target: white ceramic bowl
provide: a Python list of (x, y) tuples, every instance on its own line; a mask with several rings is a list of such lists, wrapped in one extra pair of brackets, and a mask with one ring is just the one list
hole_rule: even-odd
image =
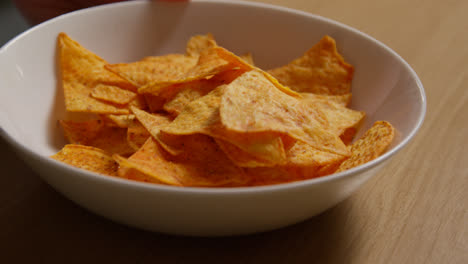
[[(413, 137), (423, 121), (426, 105), (423, 87), (415, 73), (405, 61), (389, 48), (372, 38), (352, 28), (325, 18), (281, 7), (236, 1), (193, 1), (186, 3), (132, 1), (83, 10), (59, 17), (39, 25), (18, 36), (0, 49), (0, 116), (1, 134), (25, 160), (43, 179), (66, 197), (97, 214), (124, 224), (148, 230), (176, 234), (210, 236), (244, 234), (270, 230), (303, 221), (335, 205), (347, 197), (374, 174)], [(137, 60), (145, 56), (184, 51), (184, 44), (190, 35), (211, 32), (222, 46), (239, 53), (251, 51), (258, 65), (266, 69), (283, 64), (302, 54), (326, 34), (336, 39), (340, 51), (356, 70), (353, 85), (353, 107), (369, 114), (362, 130), (366, 130), (375, 120), (388, 120), (396, 127), (399, 136), (386, 154), (362, 166), (331, 176), (275, 186), (236, 188), (183, 188), (141, 183), (98, 175), (59, 163), (47, 157), (60, 149), (64, 141), (55, 121), (64, 117), (63, 93), (57, 79), (56, 48), (56, 36), (63, 31), (73, 38), (111, 63)]]

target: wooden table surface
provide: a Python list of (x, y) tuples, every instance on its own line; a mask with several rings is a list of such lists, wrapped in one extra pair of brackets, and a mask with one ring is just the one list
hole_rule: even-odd
[(250, 236), (223, 238), (197, 238), (177, 237), (140, 231), (116, 224), (88, 212), (61, 196), (46, 184), (14, 154), (4, 140), (0, 140), (0, 263), (244, 263), (468, 263), (468, 119), (468, 0), (426, 0), (422, 1), (390, 0), (381, 1), (367, 0), (339, 0), (329, 1), (307, 0), (262, 0), (266, 2), (311, 12), (342, 22), (367, 33), (386, 44), (402, 56), (415, 70), (420, 77), (427, 93), (428, 109), (424, 124), (414, 140), (390, 162), (388, 166), (348, 199), (332, 209), (305, 222), (279, 230)]

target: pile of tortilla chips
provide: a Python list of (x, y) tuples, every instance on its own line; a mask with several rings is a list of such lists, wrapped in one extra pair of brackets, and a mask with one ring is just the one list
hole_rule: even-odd
[(212, 35), (197, 35), (188, 40), (185, 53), (149, 57), (130, 63), (110, 64), (62, 33), (58, 35), (59, 65), (64, 92), (66, 110), (93, 117), (86, 120), (59, 120), (69, 144), (52, 157), (73, 166), (102, 174), (139, 181), (178, 186), (227, 187), (269, 185), (324, 176), (363, 164), (381, 155), (393, 140), (394, 129), (388, 122), (378, 121), (359, 140), (352, 140), (365, 116), (364, 112), (348, 108), (351, 98), (351, 83), (354, 69), (337, 51), (335, 41), (326, 35), (301, 57), (284, 66), (266, 71), (255, 66), (251, 54), (237, 56), (217, 44)]

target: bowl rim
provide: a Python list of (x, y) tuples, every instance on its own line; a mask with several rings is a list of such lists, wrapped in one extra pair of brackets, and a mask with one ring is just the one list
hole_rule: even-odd
[[(12, 150), (21, 152), (40, 161), (48, 164), (56, 169), (67, 170), (82, 177), (87, 177), (91, 180), (130, 187), (149, 191), (178, 192), (186, 194), (238, 194), (262, 192), (287, 191), (293, 189), (324, 183), (337, 180), (354, 175), (372, 168), (388, 159), (394, 155), (407, 145), (410, 140), (416, 135), (423, 123), (426, 114), (427, 106), (427, 101), (423, 85), (415, 71), (411, 67), (402, 57), (386, 45), (367, 34), (357, 29), (337, 21), (318, 15), (304, 11), (278, 5), (240, 0), (192, 0), (189, 2), (180, 2), (186, 4), (193, 4), (208, 3), (218, 5), (232, 5), (268, 9), (276, 11), (309, 18), (323, 22), (351, 32), (374, 43), (390, 55), (397, 59), (409, 73), (416, 83), (421, 99), (420, 114), (415, 125), (404, 139), (391, 149), (387, 151), (382, 155), (375, 159), (359, 166), (337, 173), (321, 177), (292, 182), (261, 186), (231, 187), (183, 187), (141, 182), (115, 177), (103, 175), (68, 165), (45, 156), (30, 149), (24, 144), (18, 141), (0, 126), (0, 136), (3, 138), (13, 147)], [(0, 48), (0, 54), (24, 36), (49, 24), (91, 11), (99, 11), (111, 8), (124, 8), (128, 6), (154, 4), (146, 1), (127, 1), (125, 2), (119, 2), (90, 7), (61, 15), (30, 28), (12, 39)]]

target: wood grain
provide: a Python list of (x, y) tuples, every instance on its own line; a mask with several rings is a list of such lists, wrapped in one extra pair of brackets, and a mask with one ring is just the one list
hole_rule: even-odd
[(281, 230), (249, 236), (225, 238), (196, 238), (176, 237), (144, 232), (121, 226), (87, 212), (64, 198), (45, 184), (17, 158), (4, 141), (0, 140), (0, 167), (2, 171), (0, 179), (0, 263), (42, 262), (47, 263), (108, 263), (264, 263), (468, 263), (468, 146), (468, 4), (466, 0), (439, 1), (433, 0), (415, 1), (393, 0), (378, 1), (364, 0), (347, 1), (343, 0), (323, 1), (311, 0), (262, 0), (266, 2), (302, 10), (337, 20), (363, 31), (383, 42), (400, 54), (418, 73), (427, 92), (428, 110), (424, 125), (413, 141), (391, 161), (387, 167), (350, 198), (325, 213), (307, 221)]

